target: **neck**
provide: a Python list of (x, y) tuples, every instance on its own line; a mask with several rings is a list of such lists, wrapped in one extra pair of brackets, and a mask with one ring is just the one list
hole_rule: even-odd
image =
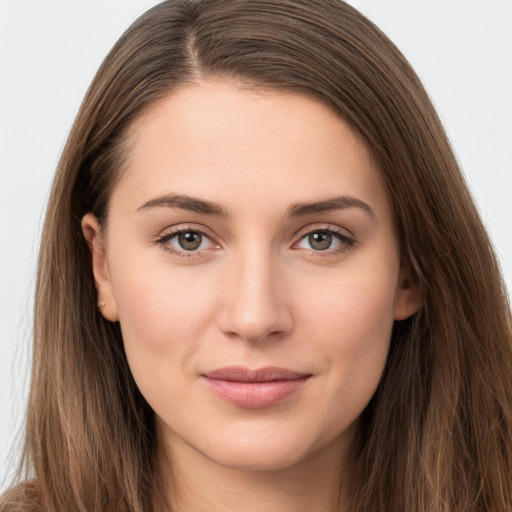
[(172, 443), (167, 443), (166, 450), (167, 457), (172, 463), (172, 483), (169, 488), (170, 503), (174, 512), (231, 512), (238, 509), (247, 512), (334, 512), (344, 511), (342, 490), (344, 447), (330, 444), (326, 449), (319, 451), (289, 467), (269, 470), (252, 470), (232, 468), (220, 465), (195, 450), (180, 439), (173, 439)]

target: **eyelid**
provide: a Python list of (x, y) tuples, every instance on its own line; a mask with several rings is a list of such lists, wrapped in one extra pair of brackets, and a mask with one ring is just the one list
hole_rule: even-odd
[(317, 224), (311, 224), (301, 229), (296, 232), (295, 237), (301, 239), (305, 236), (317, 231), (325, 231), (340, 235), (346, 238), (355, 240), (355, 236), (350, 230), (341, 227), (334, 224), (326, 223), (319, 223)]
[(194, 231), (200, 233), (209, 238), (213, 240), (212, 241), (216, 239), (216, 235), (207, 227), (201, 224), (191, 223), (186, 222), (167, 227), (160, 231), (155, 237), (155, 239), (159, 239), (166, 236), (188, 231)]
[(318, 232), (328, 232), (337, 238), (342, 243), (339, 247), (332, 249), (327, 249), (323, 251), (311, 249), (310, 252), (316, 256), (326, 256), (340, 253), (348, 250), (356, 244), (356, 239), (353, 233), (349, 230), (333, 224), (323, 223), (324, 224), (309, 225), (299, 230), (296, 234), (297, 240), (294, 241), (292, 248), (293, 248), (308, 236), (313, 233)]
[[(181, 257), (188, 258), (200, 257), (207, 251), (219, 249), (220, 245), (216, 239), (216, 236), (207, 228), (203, 225), (191, 223), (185, 223), (169, 227), (163, 230), (154, 238), (153, 243), (161, 246), (167, 251), (174, 255)], [(188, 251), (184, 249), (180, 250), (167, 243), (170, 240), (181, 233), (190, 231), (198, 233), (210, 240), (213, 246), (207, 249)]]

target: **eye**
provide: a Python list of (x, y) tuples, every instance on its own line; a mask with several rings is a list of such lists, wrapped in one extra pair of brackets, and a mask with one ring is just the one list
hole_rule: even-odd
[(322, 231), (318, 231), (309, 234), (301, 240), (306, 241), (308, 245), (309, 243), (309, 247), (315, 250), (322, 251), (332, 248), (333, 242), (338, 245), (340, 244), (340, 241), (334, 238), (330, 232)]
[(202, 247), (207, 239), (202, 233), (195, 231), (184, 231), (178, 233), (172, 237), (169, 241), (172, 246), (188, 251), (194, 251), (205, 247)]
[(349, 248), (354, 244), (354, 240), (345, 234), (331, 228), (329, 229), (317, 229), (304, 234), (296, 245), (298, 248), (311, 250), (317, 252), (327, 251), (328, 252), (337, 252)]
[(202, 251), (218, 247), (211, 239), (211, 238), (201, 231), (196, 229), (177, 229), (165, 234), (156, 240), (157, 243), (163, 246), (163, 248), (174, 254), (182, 256), (192, 256), (193, 253), (199, 253)]

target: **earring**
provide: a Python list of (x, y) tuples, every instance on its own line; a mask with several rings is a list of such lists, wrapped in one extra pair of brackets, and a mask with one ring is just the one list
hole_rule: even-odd
[(98, 302), (98, 307), (101, 308), (105, 307), (105, 302)]

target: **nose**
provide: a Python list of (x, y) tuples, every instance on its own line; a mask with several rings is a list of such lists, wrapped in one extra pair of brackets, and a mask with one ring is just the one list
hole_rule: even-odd
[(284, 279), (278, 265), (273, 263), (271, 255), (258, 255), (254, 253), (249, 256), (231, 262), (229, 276), (224, 277), (222, 293), (223, 298), (222, 305), (218, 314), (218, 323), (221, 330), (227, 335), (231, 337), (254, 343), (272, 339), (279, 339), (289, 334), (293, 328), (293, 322), (290, 299), (283, 284)]

